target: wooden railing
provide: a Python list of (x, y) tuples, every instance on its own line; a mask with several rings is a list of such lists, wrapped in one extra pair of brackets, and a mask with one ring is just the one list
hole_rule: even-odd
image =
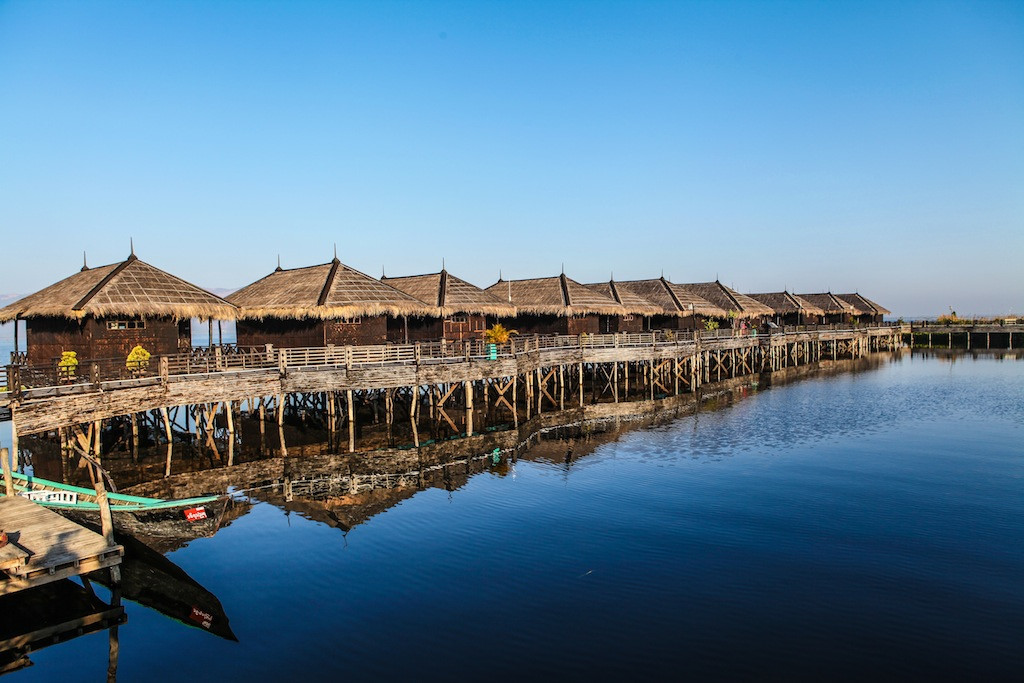
[(334, 346), (301, 348), (247, 347), (231, 346), (193, 349), (185, 353), (152, 356), (146, 362), (130, 363), (122, 359), (85, 359), (72, 366), (60, 366), (57, 361), (45, 365), (13, 364), (6, 367), (0, 387), (18, 395), (22, 390), (81, 385), (98, 385), (103, 382), (127, 381), (211, 373), (278, 368), (282, 370), (326, 366), (349, 368), (355, 367), (441, 363), (494, 360), (549, 350), (576, 348), (583, 349), (691, 345), (752, 336), (765, 341), (779, 335), (826, 331), (851, 331), (875, 328), (900, 329), (897, 325), (873, 324), (869, 325), (821, 325), (776, 327), (768, 333), (730, 328), (711, 330), (667, 330), (638, 333), (515, 336), (507, 344), (489, 344), (480, 339), (357, 346)]

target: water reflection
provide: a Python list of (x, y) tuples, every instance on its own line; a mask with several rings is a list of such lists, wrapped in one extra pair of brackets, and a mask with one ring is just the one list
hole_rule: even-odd
[[(119, 536), (117, 540), (126, 549), (120, 569), (120, 584), (111, 583), (109, 570), (102, 570), (80, 577), (79, 581), (64, 579), (6, 596), (0, 601), (3, 617), (0, 621), (0, 675), (20, 670), (33, 665), (30, 655), (41, 649), (104, 630), (108, 632), (107, 681), (116, 681), (120, 649), (119, 628), (128, 621), (121, 600), (128, 600), (153, 610), (183, 625), (205, 631), (230, 641), (237, 641), (223, 607), (217, 597), (159, 552), (128, 536)], [(101, 597), (94, 584), (105, 586), (108, 597)], [(101, 676), (82, 672), (84, 678), (97, 679)]]

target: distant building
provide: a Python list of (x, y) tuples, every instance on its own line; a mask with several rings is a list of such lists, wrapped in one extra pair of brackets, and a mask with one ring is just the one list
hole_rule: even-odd
[(658, 307), (660, 312), (651, 315), (648, 324), (650, 329), (661, 330), (694, 330), (703, 328), (705, 320), (712, 318), (726, 318), (726, 311), (709, 301), (661, 277), (656, 279), (625, 281), (616, 281), (616, 287), (621, 292), (629, 292), (642, 298)]
[(869, 323), (882, 323), (885, 315), (891, 314), (891, 311), (868, 299), (857, 293), (852, 294), (840, 294), (834, 295), (840, 300), (853, 306), (853, 315), (857, 317), (860, 322)]
[(381, 281), (404, 292), (422, 302), (436, 307), (440, 315), (433, 316), (389, 318), (388, 340), (398, 342), (443, 339), (456, 340), (481, 338), (490, 321), (500, 318), (514, 317), (516, 313), (515, 307), (491, 293), (454, 276), (443, 269), (438, 273), (400, 277), (382, 277)]
[(586, 287), (618, 302), (624, 308), (624, 313), (620, 315), (604, 315), (600, 317), (599, 329), (603, 333), (610, 333), (627, 332), (636, 333), (652, 329), (651, 324), (652, 318), (662, 313), (662, 308), (628, 289), (620, 286), (613, 279), (603, 283), (587, 284)]
[(325, 264), (291, 269), (278, 268), (270, 274), (230, 295), (227, 300), (240, 308), (236, 325), (237, 341), (240, 346), (249, 346), (271, 344), (277, 347), (320, 347), (328, 345), (365, 345), (386, 343), (388, 334), (388, 319), (406, 316), (439, 316), (437, 306), (427, 304), (385, 283), (342, 264), (337, 258)]
[(829, 324), (838, 324), (851, 322), (854, 315), (854, 307), (850, 304), (837, 298), (834, 294), (827, 293), (802, 294), (796, 295), (818, 307), (823, 311), (824, 323)]
[(774, 312), (772, 308), (761, 302), (728, 287), (717, 280), (713, 282), (679, 284), (678, 287), (685, 291), (700, 297), (710, 302), (726, 312), (726, 319), (746, 320), (754, 324), (764, 322), (772, 318)]
[(600, 333), (600, 316), (623, 316), (626, 310), (616, 301), (569, 278), (564, 273), (559, 276), (519, 280), (500, 280), (485, 290), (516, 308), (516, 317), (501, 321), (522, 334), (556, 334), (571, 335)]
[(775, 313), (773, 320), (777, 325), (800, 325), (819, 324), (823, 322), (825, 313), (823, 309), (804, 298), (786, 291), (781, 292), (750, 294), (746, 295), (770, 307)]

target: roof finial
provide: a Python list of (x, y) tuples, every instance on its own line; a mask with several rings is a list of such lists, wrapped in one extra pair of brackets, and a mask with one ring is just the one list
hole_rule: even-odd
[(610, 272), (610, 281), (614, 281), (614, 274), (613, 270), (611, 271)]
[(385, 264), (382, 264), (382, 274), (381, 278), (382, 280), (386, 278)]
[(87, 261), (86, 257), (86, 253), (83, 249), (83, 265), (81, 270), (83, 271), (87, 271), (88, 269)]
[(561, 274), (564, 275), (565, 275), (564, 261), (563, 263), (562, 261), (561, 268)]
[(446, 271), (445, 270), (445, 259), (446, 258), (442, 257), (442, 272)]
[(503, 280), (502, 271), (503, 270), (499, 269), (499, 282)]
[(335, 242), (333, 246), (334, 246), (333, 252), (333, 256), (334, 260), (337, 260), (337, 243)]
[(131, 256), (135, 256), (133, 241), (133, 237), (130, 237), (130, 254)]
[(276, 271), (280, 271), (282, 270), (281, 266), (281, 262), (280, 255), (279, 253), (277, 256), (277, 264)]

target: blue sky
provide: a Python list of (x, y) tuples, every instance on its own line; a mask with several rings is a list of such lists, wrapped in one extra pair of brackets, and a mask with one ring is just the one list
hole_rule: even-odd
[(0, 2), (0, 294), (30, 293), (77, 270), (84, 248), (95, 265), (121, 260), (133, 236), (139, 257), (208, 288), (237, 288), (274, 269), (328, 261), (337, 242), (340, 260), (376, 276), (436, 272), (444, 258), (450, 271), (484, 287), (497, 279), (565, 273), (584, 282), (666, 275), (679, 282), (719, 279), (743, 291), (860, 291), (902, 314), (1024, 312), (1024, 2), (553, 2)]

